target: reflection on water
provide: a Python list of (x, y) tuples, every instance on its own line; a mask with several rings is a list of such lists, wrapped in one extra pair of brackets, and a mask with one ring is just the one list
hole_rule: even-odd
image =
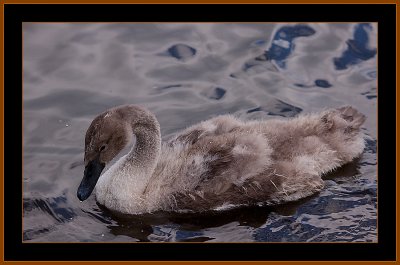
[[(99, 242), (171, 241), (192, 242), (294, 242), (337, 241), (366, 242), (377, 241), (376, 99), (376, 25), (367, 23), (355, 24), (271, 24), (180, 24), (176, 23), (154, 24), (78, 24), (24, 23), (24, 204), (23, 237), (26, 242)], [(288, 117), (351, 103), (367, 116), (364, 131), (367, 136), (367, 146), (361, 158), (324, 177), (326, 187), (321, 193), (294, 203), (273, 207), (250, 207), (221, 212), (210, 212), (199, 214), (174, 214), (161, 212), (137, 216), (117, 216), (96, 204), (94, 195), (81, 204), (76, 197), (76, 191), (83, 174), (83, 153), (85, 132), (94, 116), (110, 107), (130, 103), (145, 105), (158, 117), (164, 140), (187, 126), (220, 114), (232, 113), (246, 120)]]
[(377, 52), (375, 48), (371, 49), (368, 46), (369, 42), (368, 31), (372, 31), (372, 26), (369, 24), (363, 23), (357, 25), (354, 30), (354, 39), (350, 39), (346, 41), (347, 49), (343, 52), (342, 56), (338, 58), (334, 58), (335, 69), (341, 70), (346, 69), (349, 65), (358, 64), (362, 60), (367, 60), (374, 57)]
[(257, 57), (257, 59), (273, 60), (278, 65), (282, 68), (286, 68), (285, 60), (293, 51), (295, 46), (293, 42), (294, 39), (300, 37), (305, 37), (310, 36), (315, 34), (315, 30), (309, 26), (305, 25), (295, 25), (293, 26), (284, 26), (279, 29), (275, 34), (270, 47), (263, 55), (265, 57)]

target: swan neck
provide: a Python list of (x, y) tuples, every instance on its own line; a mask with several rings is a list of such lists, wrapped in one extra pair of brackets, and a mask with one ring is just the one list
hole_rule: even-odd
[(146, 112), (140, 115), (140, 119), (131, 121), (130, 125), (132, 133), (132, 138), (134, 134), (136, 137), (136, 143), (128, 155), (127, 159), (129, 160), (130, 164), (144, 171), (148, 174), (153, 171), (157, 163), (159, 155), (161, 148), (161, 140), (160, 127), (158, 122), (154, 116), (150, 112)]
[(136, 136), (136, 143), (129, 154), (127, 158), (134, 162), (132, 163), (138, 167), (150, 167), (151, 165), (156, 163), (159, 155), (161, 142), (159, 133), (153, 131), (145, 130), (141, 130), (132, 133)]

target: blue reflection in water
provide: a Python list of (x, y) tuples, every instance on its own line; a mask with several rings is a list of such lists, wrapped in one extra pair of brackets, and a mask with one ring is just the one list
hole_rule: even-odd
[[(337, 194), (324, 197), (316, 198), (304, 204), (298, 208), (296, 215), (283, 217), (277, 215), (272, 217), (270, 223), (264, 227), (258, 229), (255, 233), (256, 241), (280, 242), (284, 241), (297, 242), (306, 241), (311, 238), (314, 241), (349, 241), (348, 236), (352, 236), (352, 240), (365, 237), (363, 236), (373, 230), (376, 224), (375, 220), (370, 220), (350, 215), (344, 219), (348, 221), (337, 227), (335, 232), (329, 231), (330, 227), (327, 223), (336, 221), (342, 217), (334, 215), (337, 213), (345, 213), (349, 209), (359, 207), (370, 204), (375, 204), (376, 192), (375, 194), (376, 187), (358, 191), (342, 191)], [(317, 220), (321, 226), (313, 225), (308, 223), (310, 219), (308, 216), (312, 217)], [(348, 198), (358, 198), (351, 200)], [(337, 199), (339, 197), (342, 199)]]
[(315, 86), (317, 87), (324, 88), (328, 88), (332, 87), (332, 83), (331, 85), (327, 80), (320, 79), (316, 79), (314, 82), (314, 84), (308, 85), (299, 83), (295, 83), (294, 85), (301, 88), (310, 88)]
[(333, 59), (336, 70), (342, 70), (347, 69), (349, 65), (354, 65), (372, 58), (376, 55), (376, 49), (372, 49), (368, 48), (368, 40), (369, 42), (368, 32), (372, 30), (372, 26), (368, 23), (360, 23), (355, 28), (354, 35), (354, 39), (347, 40), (346, 43), (348, 47), (344, 52), (341, 57)]
[(312, 28), (306, 25), (296, 25), (294, 26), (285, 26), (279, 29), (276, 33), (273, 39), (271, 47), (263, 54), (267, 60), (274, 60), (280, 68), (285, 68), (286, 66), (285, 59), (289, 56), (296, 46), (293, 42), (294, 38), (303, 37), (314, 35), (316, 31)]
[(168, 49), (168, 53), (173, 57), (174, 57), (179, 60), (186, 60), (193, 57), (196, 53), (196, 49), (193, 48), (185, 44), (177, 44), (172, 46)]
[(320, 79), (316, 79), (318, 80), (315, 80), (315, 85), (318, 87), (324, 88), (328, 88), (332, 86), (328, 81)]
[(177, 241), (181, 241), (186, 240), (190, 238), (194, 238), (203, 236), (203, 232), (195, 231), (178, 230), (176, 233), (176, 239)]
[(55, 225), (45, 226), (37, 222), (37, 227), (29, 229), (24, 230), (23, 235), (23, 240), (28, 240), (43, 236), (43, 234), (50, 232), (54, 230), (56, 225), (64, 223), (69, 222), (77, 215), (72, 208), (67, 206), (68, 204), (67, 199), (64, 194), (58, 197), (42, 199), (43, 198), (38, 198), (34, 199), (26, 198), (23, 199), (23, 212), (24, 216), (28, 215), (35, 210), (40, 211), (44, 213), (55, 221)]
[(23, 204), (24, 208), (24, 214), (33, 210), (37, 208), (47, 213), (59, 223), (63, 223), (68, 221), (72, 218), (76, 216), (72, 208), (66, 207), (67, 201), (65, 195), (61, 195), (63, 196), (53, 198), (41, 199), (40, 198), (34, 199), (30, 199), (24, 198)]
[(216, 87), (213, 92), (211, 96), (208, 98), (218, 100), (222, 98), (225, 95), (226, 91), (225, 89), (218, 87)]
[(250, 113), (259, 111), (263, 111), (268, 113), (268, 115), (275, 116), (289, 117), (293, 117), (302, 112), (302, 109), (300, 108), (284, 102), (280, 100), (276, 100), (276, 102), (274, 105), (259, 107), (254, 108), (247, 111), (247, 113)]

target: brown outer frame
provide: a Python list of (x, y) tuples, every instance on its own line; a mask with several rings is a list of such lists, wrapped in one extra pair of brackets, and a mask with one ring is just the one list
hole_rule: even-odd
[(282, 1), (276, 0), (252, 0), (248, 1), (242, 0), (218, 0), (216, 1), (210, 0), (167, 0), (119, 0), (114, 2), (110, 2), (110, 0), (82, 0), (84, 1), (76, 0), (11, 0), (4, 0), (4, 4), (23, 4), (27, 3), (46, 4), (70, 4), (75, 3), (79, 4), (94, 3), (98, 4), (102, 3), (109, 4), (127, 4), (131, 3), (136, 4), (159, 4), (163, 3), (174, 4), (182, 3), (191, 4), (218, 4), (222, 3), (251, 4), (262, 4), (266, 3), (271, 4), (288, 4), (292, 3), (311, 4), (362, 4), (366, 3), (373, 4), (396, 4), (399, 2), (395, 0), (384, 0), (380, 1), (376, 0), (353, 0), (349, 1), (343, 0), (327, 0), (323, 1), (319, 0), (307, 0), (303, 1), (299, 0), (286, 0)]
[[(380, 1), (362, 0), (351, 0), (351, 2), (344, 0), (326, 0), (322, 2), (321, 0), (289, 0), (282, 1), (274, 0), (252, 0), (246, 3), (242, 0), (219, 0), (218, 2), (211, 0), (195, 0), (188, 2), (188, 0), (176, 0), (172, 1), (164, 0), (119, 0), (115, 2), (111, 2), (106, 0), (83, 0), (85, 1), (74, 0), (0, 0), (0, 62), (0, 86), (1, 90), (0, 97), (0, 137), (1, 141), (0, 148), (0, 173), (3, 181), (0, 181), (0, 197), (2, 201), (0, 204), (0, 234), (0, 264), (7, 263), (28, 264), (37, 265), (45, 263), (56, 263), (53, 261), (5, 261), (4, 258), (4, 88), (4, 5), (9, 4), (90, 4), (139, 4), (143, 3), (150, 4), (159, 4), (163, 3), (174, 4), (182, 3), (191, 4), (217, 4), (221, 3), (252, 4), (288, 4), (292, 3), (309, 4), (396, 4), (396, 44), (400, 44), (400, 27), (397, 15), (400, 10), (400, 2), (395, 0), (384, 0)], [(397, 255), (399, 246), (398, 242), (399, 238), (400, 223), (396, 222), (396, 261), (293, 261), (58, 261), (59, 264), (75, 264), (96, 265), (100, 263), (117, 263), (152, 264), (230, 264), (296, 264), (300, 265), (313, 264), (350, 264), (354, 265), (373, 264), (398, 264)], [(397, 103), (400, 99), (400, 95), (396, 92), (396, 131), (400, 128), (399, 117), (400, 111)], [(398, 174), (398, 167), (400, 163), (400, 158), (397, 154), (400, 147), (399, 138), (396, 132), (396, 177)], [(398, 86), (397, 79), (397, 75), (400, 75), (400, 71), (398, 64), (400, 53), (400, 45), (396, 45), (396, 65), (397, 69), (396, 82), (396, 91)], [(396, 187), (396, 203), (400, 197), (398, 197), (397, 190), (400, 186), (400, 181), (397, 181)], [(397, 202), (396, 211), (396, 220), (398, 220), (400, 206)]]

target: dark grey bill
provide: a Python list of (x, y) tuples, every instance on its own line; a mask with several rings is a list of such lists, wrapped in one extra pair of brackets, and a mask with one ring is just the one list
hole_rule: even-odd
[(101, 173), (105, 166), (105, 164), (104, 163), (100, 163), (98, 158), (96, 158), (96, 159), (89, 162), (84, 171), (84, 175), (79, 187), (78, 188), (77, 192), (77, 196), (80, 201), (83, 201), (87, 199), (91, 194), (99, 178)]

